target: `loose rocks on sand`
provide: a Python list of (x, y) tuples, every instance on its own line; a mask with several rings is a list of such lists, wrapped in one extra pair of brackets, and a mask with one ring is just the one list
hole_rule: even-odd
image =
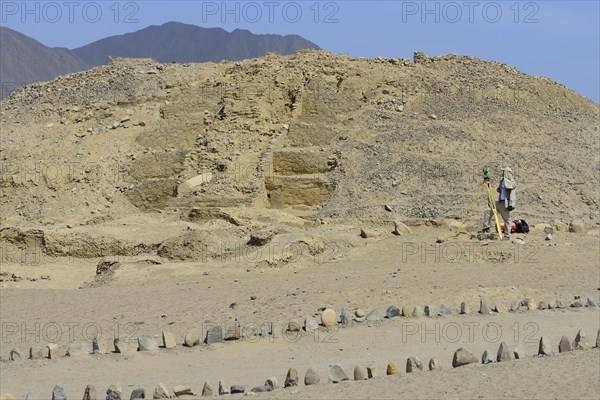
[(323, 326), (328, 327), (336, 325), (337, 321), (337, 319), (336, 312), (332, 309), (327, 308), (323, 311), (321, 315), (321, 322)]
[(394, 306), (390, 306), (386, 311), (386, 318), (391, 318), (398, 317), (402, 314), (401, 313), (400, 309)]
[(507, 361), (513, 358), (509, 348), (508, 347), (505, 342), (502, 342), (499, 347), (497, 353), (497, 362), (500, 362)]
[(290, 368), (287, 373), (284, 385), (285, 388), (295, 386), (297, 386), (299, 381), (298, 376), (297, 370), (294, 368)]
[(349, 379), (345, 372), (341, 366), (336, 364), (331, 367), (330, 372), (329, 378), (332, 383), (340, 383), (338, 382), (349, 380)]
[(305, 385), (314, 385), (320, 383), (320, 378), (317, 373), (313, 368), (309, 368), (305, 375), (304, 382)]
[(455, 351), (453, 358), (452, 364), (454, 368), (470, 364), (479, 362), (478, 359), (470, 352), (463, 348), (460, 348)]
[(150, 336), (141, 336), (139, 337), (138, 338), (138, 345), (139, 351), (157, 351), (158, 349), (158, 344), (155, 338)]
[(93, 384), (88, 384), (85, 389), (83, 397), (83, 400), (96, 400), (96, 390)]
[(140, 399), (144, 399), (146, 398), (146, 394), (144, 389), (143, 388), (140, 388), (133, 390), (130, 396), (130, 400)]
[(194, 330), (192, 330), (187, 333), (184, 340), (184, 345), (188, 347), (192, 347), (198, 345), (200, 342), (200, 335), (198, 331)]
[(546, 336), (544, 336), (540, 338), (538, 351), (538, 355), (551, 355), (552, 352), (551, 347), (551, 341), (550, 337)]
[(491, 354), (492, 353), (487, 350), (485, 350), (482, 355), (482, 364), (488, 364), (493, 362), (491, 355)]
[(435, 358), (431, 358), (429, 362), (429, 370), (431, 371), (436, 370), (440, 370), (442, 369), (441, 364), (439, 360)]
[(107, 389), (106, 394), (106, 400), (121, 400), (122, 390), (122, 386), (118, 383), (114, 383)]
[(589, 348), (589, 342), (587, 337), (583, 330), (579, 330), (573, 343), (572, 348), (575, 350), (585, 350)]
[(367, 368), (364, 367), (359, 365), (356, 365), (354, 369), (354, 380), (364, 380), (368, 379), (368, 375)]
[(409, 373), (415, 372), (423, 370), (423, 366), (421, 361), (416, 357), (412, 356), (407, 359), (406, 366), (406, 372)]
[(202, 391), (202, 396), (205, 397), (212, 396), (214, 395), (214, 391), (211, 386), (206, 380), (205, 382)]
[(567, 336), (563, 335), (559, 343), (559, 353), (568, 352), (572, 350), (571, 344)]
[(395, 375), (400, 373), (400, 371), (397, 366), (394, 362), (390, 362), (387, 367), (386, 370), (386, 374), (389, 375)]
[(64, 387), (61, 385), (55, 385), (52, 391), (52, 400), (67, 400), (66, 393), (65, 395)]

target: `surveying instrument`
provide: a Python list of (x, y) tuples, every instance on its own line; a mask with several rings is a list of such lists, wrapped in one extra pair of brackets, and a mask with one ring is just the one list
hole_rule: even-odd
[[(492, 211), (495, 222), (496, 229), (498, 234), (498, 240), (502, 240), (502, 230), (499, 219), (493, 192), (491, 185), (491, 169), (488, 165), (483, 168), (483, 182), (477, 191), (473, 198), (469, 208), (461, 223), (455, 236), (458, 236), (461, 232), (462, 229), (478, 198), (480, 197), (482, 190), (486, 190), (487, 193), (488, 203)], [(510, 229), (510, 227), (505, 227), (505, 229)]]

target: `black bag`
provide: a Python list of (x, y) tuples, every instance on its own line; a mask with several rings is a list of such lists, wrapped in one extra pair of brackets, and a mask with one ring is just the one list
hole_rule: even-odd
[(516, 233), (525, 233), (525, 234), (529, 233), (529, 227), (526, 221), (522, 219), (521, 219), (514, 221), (516, 228)]

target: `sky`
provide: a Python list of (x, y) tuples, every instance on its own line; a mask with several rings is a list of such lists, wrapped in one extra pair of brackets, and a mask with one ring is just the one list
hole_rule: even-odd
[(595, 101), (600, 102), (600, 0), (540, 1), (380, 1), (173, 1), (157, 0), (135, 1), (69, 1), (0, 1), (0, 25), (19, 31), (51, 47), (76, 48), (108, 36), (132, 32), (150, 26), (175, 21), (206, 27), (220, 27), (226, 30), (247, 29), (254, 33), (298, 34), (331, 52), (348, 54), (352, 57), (397, 57), (412, 58), (414, 51), (422, 51), (431, 56), (454, 54), (474, 56), (482, 59), (510, 64), (529, 74), (547, 76)]

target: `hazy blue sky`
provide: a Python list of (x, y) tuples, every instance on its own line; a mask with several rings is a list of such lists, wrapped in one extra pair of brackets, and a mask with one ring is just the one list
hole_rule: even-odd
[(169, 21), (178, 21), (206, 27), (221, 27), (227, 30), (247, 29), (255, 33), (299, 34), (329, 51), (349, 54), (354, 57), (412, 57), (413, 51), (423, 51), (429, 55), (456, 54), (469, 55), (510, 64), (529, 74), (548, 76), (599, 103), (600, 95), (600, 1), (354, 1), (140, 1), (2, 1), (0, 8), (0, 24), (33, 37), (46, 45), (75, 48), (107, 36), (135, 31), (150, 25), (159, 25)]

